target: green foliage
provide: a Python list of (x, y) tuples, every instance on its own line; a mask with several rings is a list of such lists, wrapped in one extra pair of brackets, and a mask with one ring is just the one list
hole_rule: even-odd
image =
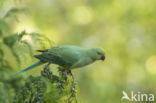
[(27, 11), (27, 9), (25, 8), (13, 8), (9, 10), (3, 17), (3, 19), (6, 19), (11, 17), (15, 17), (15, 18), (18, 22), (18, 19), (16, 15), (20, 13), (23, 13)]
[(68, 71), (62, 70), (64, 69), (59, 68), (59, 75), (57, 76), (52, 73), (49, 68), (49, 65), (46, 65), (43, 70), (42, 72), (41, 70), (41, 76), (36, 77), (30, 76), (26, 79), (26, 83), (25, 84), (17, 93), (14, 100), (14, 103), (52, 103), (77, 103), (77, 98), (78, 94), (76, 88), (77, 90), (76, 84), (73, 79), (72, 77), (71, 79), (71, 75)]
[[(10, 77), (9, 72), (13, 71), (13, 65), (9, 62), (10, 58), (7, 58), (6, 47), (9, 47), (14, 57), (15, 59), (16, 57), (17, 62), (20, 63), (19, 57), (18, 56), (13, 49), (13, 46), (15, 46), (16, 39), (20, 37), (17, 35), (12, 35), (11, 30), (9, 26), (9, 24), (4, 18), (0, 18), (0, 76), (1, 74), (0, 83), (0, 93), (2, 96), (0, 97), (0, 101), (3, 103), (10, 103), (12, 100), (15, 93), (14, 91), (18, 89), (22, 84), (23, 77), (19, 76), (21, 77), (16, 77), (12, 78)], [(10, 36), (6, 36), (10, 33), (11, 33)]]
[(25, 86), (20, 89), (20, 90), (16, 95), (14, 101), (14, 103), (38, 103), (38, 102), (40, 103), (42, 101), (45, 90), (45, 84), (42, 79), (41, 77), (35, 77), (29, 76), (26, 81), (25, 84)]
[[(24, 30), (19, 33), (12, 33), (12, 31), (6, 19), (6, 18), (10, 18), (15, 17), (12, 15), (16, 15), (19, 13), (23, 12), (23, 9), (21, 9), (13, 8), (8, 11), (5, 16), (0, 19), (0, 47), (1, 45), (0, 52), (0, 76), (1, 74), (0, 83), (0, 94), (2, 95), (0, 98), (0, 102), (7, 103), (51, 103), (51, 101), (54, 103), (77, 103), (77, 98), (78, 94), (76, 84), (71, 76), (71, 73), (60, 68), (58, 69), (59, 75), (55, 75), (50, 71), (49, 64), (45, 66), (41, 72), (41, 76), (31, 76), (31, 75), (26, 79), (21, 75), (22, 76), (12, 77), (9, 73), (9, 72), (13, 73), (13, 69), (14, 69), (13, 63), (19, 66), (21, 65), (22, 59), (21, 61), (21, 56), (23, 57), (24, 54), (30, 54), (30, 57), (34, 56), (33, 55), (33, 48), (31, 43), (23, 38), (25, 38), (25, 36), (28, 36), (34, 43), (37, 42), (37, 44), (41, 46), (42, 49), (46, 48), (45, 46), (45, 42), (49, 42), (48, 43), (51, 47), (52, 45), (51, 41), (48, 38), (43, 35), (36, 33), (29, 33)], [(6, 51), (9, 51), (12, 55), (16, 62), (10, 62), (10, 58), (7, 56)], [(16, 51), (22, 51), (22, 54), (20, 54)], [(26, 50), (20, 47), (24, 47), (23, 46), (28, 49), (25, 51)]]

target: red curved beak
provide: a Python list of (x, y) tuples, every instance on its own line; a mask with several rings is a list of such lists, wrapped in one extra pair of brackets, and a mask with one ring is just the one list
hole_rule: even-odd
[(105, 55), (103, 55), (100, 57), (102, 58), (100, 59), (104, 61), (105, 59)]

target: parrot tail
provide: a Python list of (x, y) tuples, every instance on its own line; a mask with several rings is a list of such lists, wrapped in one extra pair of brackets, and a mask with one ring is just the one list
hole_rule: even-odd
[(13, 76), (17, 75), (21, 73), (29, 70), (34, 68), (35, 67), (36, 67), (43, 64), (43, 62), (39, 61), (38, 61), (33, 64), (25, 68), (20, 71), (13, 74)]

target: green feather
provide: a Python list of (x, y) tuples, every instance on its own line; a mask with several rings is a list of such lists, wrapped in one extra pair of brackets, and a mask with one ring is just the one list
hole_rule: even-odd
[(27, 71), (34, 68), (35, 67), (36, 67), (43, 64), (43, 62), (38, 61), (33, 64), (25, 68), (20, 71), (15, 73), (14, 75), (13, 73), (14, 76), (26, 71)]

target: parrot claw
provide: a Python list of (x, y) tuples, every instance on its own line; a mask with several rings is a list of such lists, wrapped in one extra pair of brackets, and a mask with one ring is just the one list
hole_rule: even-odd
[(46, 64), (44, 68), (49, 68), (50, 63), (49, 63), (47, 64)]
[(74, 77), (71, 70), (68, 70), (67, 73), (70, 74), (74, 82)]

